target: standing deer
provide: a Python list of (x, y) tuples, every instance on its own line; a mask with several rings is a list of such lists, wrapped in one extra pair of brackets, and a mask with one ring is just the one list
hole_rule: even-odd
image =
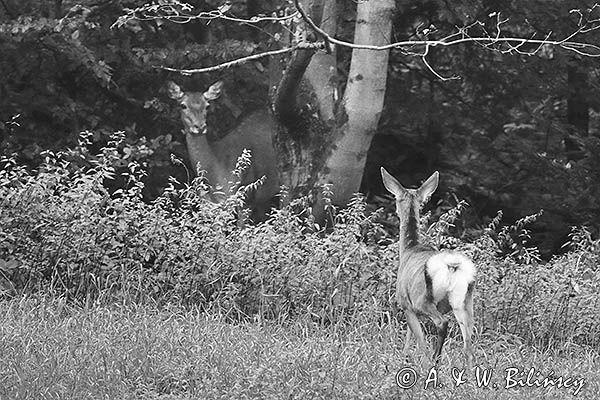
[(473, 294), (475, 283), (476, 268), (471, 260), (461, 253), (450, 251), (437, 251), (430, 247), (419, 244), (418, 234), (421, 206), (426, 203), (438, 186), (439, 176), (437, 171), (417, 189), (405, 189), (397, 180), (382, 167), (381, 172), (384, 187), (396, 197), (396, 212), (400, 220), (399, 233), (399, 257), (396, 288), (396, 297), (398, 305), (405, 311), (408, 327), (403, 351), (406, 355), (412, 333), (416, 338), (419, 347), (424, 348), (425, 342), (418, 316), (428, 316), (437, 328), (437, 341), (433, 357), (435, 362), (439, 362), (442, 349), (447, 334), (448, 320), (447, 313), (452, 310), (459, 324), (464, 342), (464, 349), (468, 367), (472, 366), (474, 354), (471, 341), (473, 329)]
[(248, 116), (236, 127), (219, 140), (209, 141), (206, 136), (207, 130), (206, 116), (209, 105), (221, 95), (223, 82), (219, 81), (210, 86), (205, 93), (195, 92), (185, 92), (174, 82), (168, 81), (167, 86), (168, 96), (180, 104), (180, 116), (183, 123), (185, 137), (190, 160), (195, 169), (199, 162), (202, 169), (206, 170), (209, 182), (214, 185), (220, 185), (226, 189), (238, 158), (244, 149), (250, 150), (252, 155), (252, 163), (242, 182), (244, 184), (250, 183), (265, 176), (266, 180), (258, 189), (251, 201), (255, 215), (260, 218), (267, 211), (271, 201), (279, 190), (276, 156), (272, 141), (272, 137), (275, 127), (273, 118), (266, 109), (259, 110)]

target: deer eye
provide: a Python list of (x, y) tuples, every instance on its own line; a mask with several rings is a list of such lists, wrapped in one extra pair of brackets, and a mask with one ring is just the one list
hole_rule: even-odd
[(180, 103), (180, 106), (182, 110), (186, 110), (188, 108), (186, 104), (184, 103)]

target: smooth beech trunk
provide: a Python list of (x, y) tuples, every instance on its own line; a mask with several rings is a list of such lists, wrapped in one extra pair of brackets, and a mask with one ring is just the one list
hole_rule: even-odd
[[(389, 50), (378, 51), (361, 49), (353, 49), (350, 69), (343, 101), (338, 110), (337, 125), (333, 134), (333, 144), (317, 182), (321, 184), (331, 183), (334, 194), (333, 200), (334, 204), (346, 204), (354, 193), (358, 192), (366, 161), (367, 152), (377, 128), (383, 106), (386, 85)], [(354, 44), (384, 45), (390, 43), (392, 23), (395, 7), (394, 0), (372, 0), (359, 2), (357, 6), (357, 18), (354, 39)]]

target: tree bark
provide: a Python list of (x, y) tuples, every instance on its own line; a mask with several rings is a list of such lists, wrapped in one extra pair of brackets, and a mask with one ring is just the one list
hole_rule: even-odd
[(567, 71), (568, 94), (567, 95), (567, 121), (572, 128), (568, 134), (564, 137), (564, 142), (567, 160), (577, 160), (583, 158), (583, 153), (578, 142), (577, 137), (588, 137), (589, 129), (589, 109), (587, 72), (585, 68), (577, 64), (577, 60), (572, 60), (573, 64), (569, 65)]
[(568, 83), (567, 118), (568, 122), (577, 129), (578, 133), (584, 136), (588, 136), (589, 126), (589, 108), (587, 90), (588, 86), (587, 79), (587, 74), (583, 66), (571, 65), (568, 68)]
[[(333, 125), (337, 90), (337, 67), (336, 52), (334, 47), (333, 52), (329, 53), (322, 51), (314, 54), (307, 68), (305, 75), (313, 89), (318, 102), (321, 119), (328, 125)], [(317, 21), (321, 29), (331, 36), (336, 34), (338, 18), (337, 2), (333, 1), (317, 0), (313, 6), (313, 15), (318, 16)]]
[[(387, 75), (389, 51), (377, 51), (361, 49), (353, 49), (351, 64), (342, 106), (337, 113), (338, 124), (335, 129), (332, 147), (318, 180), (319, 184), (332, 184), (333, 194), (332, 203), (341, 205), (346, 204), (353, 194), (358, 192), (366, 161), (367, 153), (376, 130), (383, 107)], [(357, 17), (354, 40), (355, 44), (384, 45), (390, 43), (392, 22), (395, 6), (394, 0), (360, 1), (357, 7)]]
[[(277, 150), (280, 181), (287, 186), (292, 197), (311, 193), (317, 196), (317, 203), (314, 208), (315, 216), (321, 223), (324, 217), (321, 190), (323, 184), (331, 183), (334, 194), (333, 204), (345, 205), (354, 193), (358, 191), (365, 166), (367, 152), (377, 127), (382, 110), (386, 83), (389, 51), (355, 50), (353, 53), (346, 91), (341, 106), (336, 104), (337, 78), (337, 67), (335, 55), (303, 50), (297, 51), (290, 59), (274, 94), (273, 107), (278, 126), (274, 141)], [(358, 3), (354, 43), (360, 44), (381, 45), (390, 43), (392, 21), (395, 0), (371, 0)], [(318, 0), (313, 4), (312, 11), (322, 5), (321, 26), (328, 34), (334, 34), (337, 23), (337, 8), (335, 2)]]
[(293, 54), (277, 88), (274, 96), (273, 107), (276, 118), (284, 125), (294, 131), (294, 126), (298, 124), (299, 112), (297, 105), (298, 92), (301, 81), (315, 51), (311, 49), (298, 50)]
[(55, 0), (54, 3), (54, 18), (58, 19), (62, 18), (63, 14), (63, 0)]
[[(277, 132), (274, 138), (274, 143), (277, 153), (280, 182), (289, 189), (291, 198), (308, 194), (313, 190), (319, 170), (322, 165), (323, 155), (327, 147), (325, 143), (329, 133), (322, 122), (320, 98), (327, 98), (326, 89), (317, 88), (322, 82), (326, 73), (331, 73), (330, 63), (335, 65), (335, 61), (322, 62), (320, 57), (318, 64), (309, 68), (315, 55), (316, 50), (297, 50), (286, 63), (286, 68), (281, 77), (274, 85), (276, 87), (273, 97), (273, 110), (277, 126)], [(321, 0), (315, 2), (303, 1), (302, 8), (311, 14), (314, 4), (326, 4)], [(302, 31), (307, 28), (304, 24), (297, 27), (296, 36), (307, 36), (308, 32)], [(335, 11), (335, 7), (328, 7), (323, 9), (323, 15), (327, 12)], [(273, 65), (272, 72), (275, 72), (280, 64)], [(329, 107), (333, 110), (333, 99)]]

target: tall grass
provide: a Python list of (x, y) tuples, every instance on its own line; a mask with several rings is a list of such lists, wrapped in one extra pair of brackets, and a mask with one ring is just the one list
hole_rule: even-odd
[[(232, 177), (233, 188), (218, 205), (211, 201), (212, 190), (201, 176), (186, 184), (175, 182), (153, 203), (142, 202), (143, 172), (133, 163), (123, 173), (126, 186), (110, 194), (102, 184), (116, 176), (113, 166), (122, 163), (118, 136), (96, 157), (88, 154), (84, 136), (77, 150), (58, 154), (46, 153), (46, 163), (38, 171), (30, 172), (11, 159), (3, 159), (0, 182), (0, 286), (5, 296), (19, 296), (40, 291), (56, 293), (70, 301), (81, 301), (88, 305), (116, 302), (191, 305), (223, 314), (231, 320), (267, 320), (280, 321), (307, 316), (320, 323), (389, 322), (394, 315), (395, 245), (381, 245), (384, 233), (377, 221), (378, 213), (367, 215), (365, 202), (357, 196), (348, 208), (337, 213), (333, 229), (327, 233), (315, 228), (306, 199), (291, 200), (287, 206), (273, 212), (267, 221), (255, 225), (239, 218), (247, 188), (238, 183), (246, 158)], [(598, 289), (600, 280), (600, 245), (583, 227), (573, 230), (571, 251), (546, 263), (540, 261), (535, 248), (527, 247), (527, 226), (536, 216), (527, 217), (510, 226), (500, 226), (500, 215), (486, 228), (473, 231), (468, 242), (448, 234), (465, 204), (460, 203), (432, 223), (425, 218), (423, 238), (437, 248), (457, 248), (471, 255), (479, 268), (476, 301), (476, 323), (479, 334), (494, 332), (514, 336), (525, 342), (543, 346), (569, 342), (593, 346), (600, 346), (600, 318)]]
[[(370, 323), (322, 326), (305, 317), (282, 322), (273, 321), (232, 323), (224, 316), (194, 307), (115, 304), (88, 308), (77, 306), (61, 297), (36, 295), (0, 302), (0, 399), (140, 399), (336, 399), (392, 399), (398, 398), (503, 399), (526, 398), (533, 399), (596, 398), (600, 385), (600, 355), (597, 350), (570, 344), (556, 346), (551, 350), (541, 350), (515, 343), (509, 337), (486, 334), (478, 336), (476, 351), (479, 367), (494, 372), (488, 385), (478, 385), (473, 371), (465, 371), (463, 384), (455, 386), (453, 368), (463, 369), (463, 358), (460, 341), (451, 338), (444, 351), (436, 382), (424, 387), (432, 373), (428, 355), (413, 350), (410, 361), (401, 356), (397, 322), (380, 325)], [(506, 368), (518, 368), (525, 373), (534, 367), (538, 380), (551, 375), (581, 382), (580, 390), (573, 396), (578, 386), (544, 388), (533, 386), (507, 387)], [(400, 388), (396, 383), (397, 372), (412, 368), (418, 380), (412, 388)]]

